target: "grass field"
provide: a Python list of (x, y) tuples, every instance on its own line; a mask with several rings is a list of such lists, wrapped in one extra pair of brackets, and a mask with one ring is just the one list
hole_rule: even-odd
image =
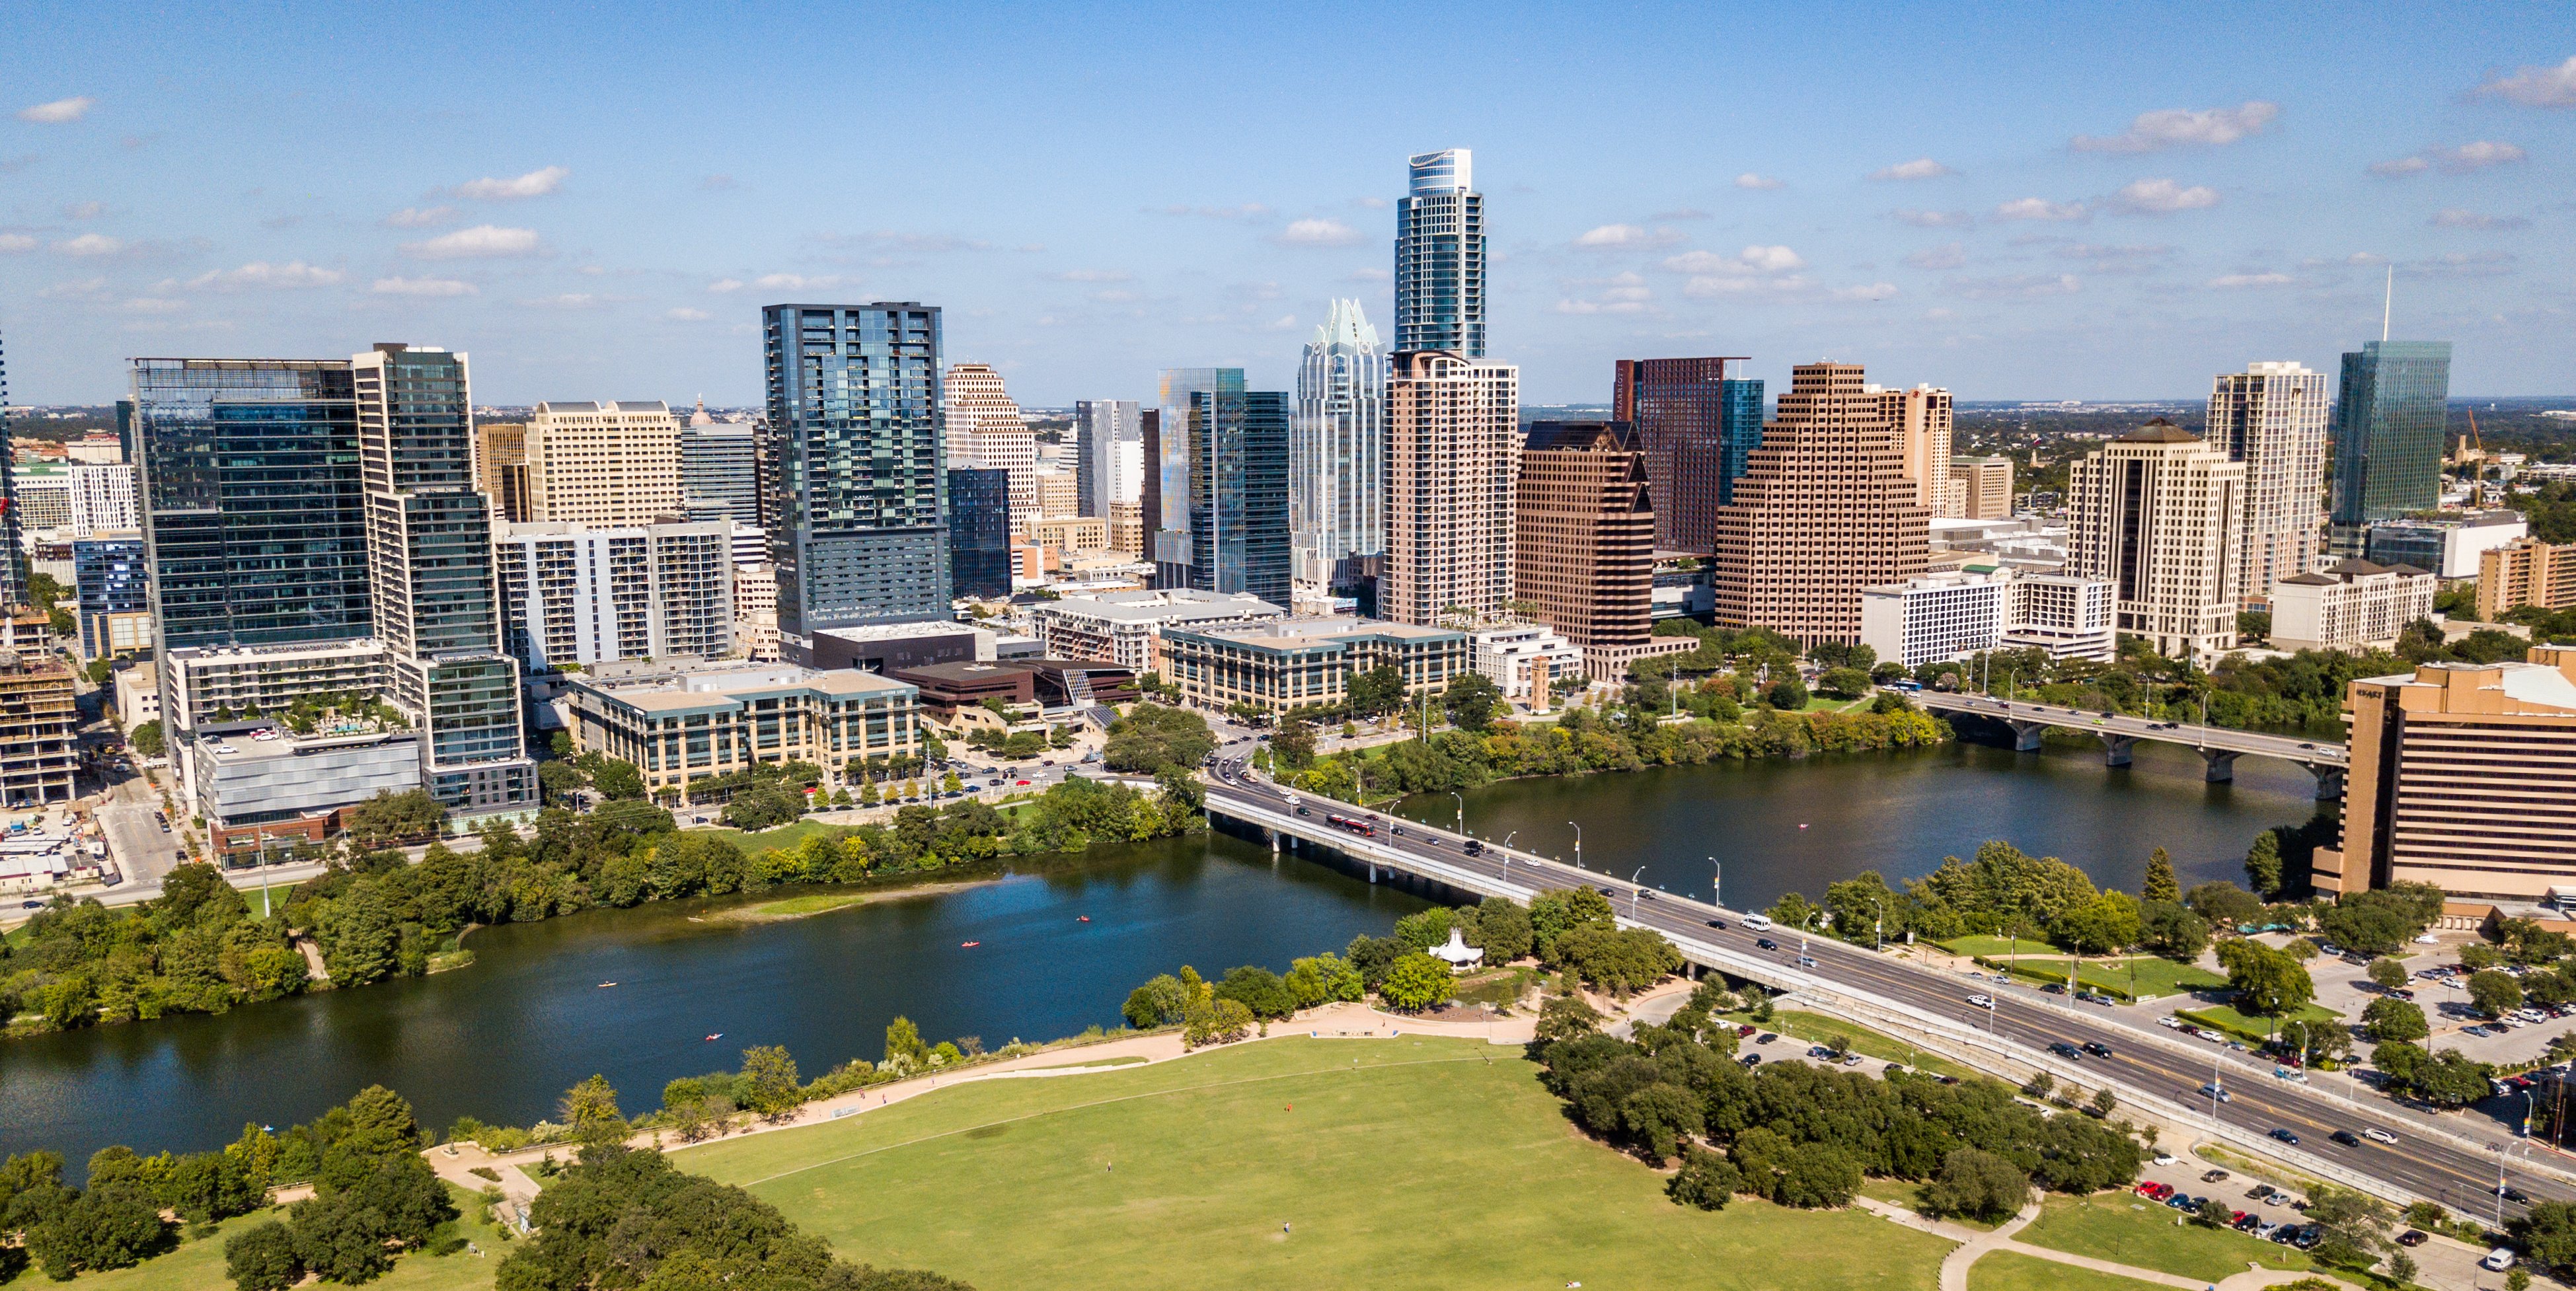
[[(482, 1221), (483, 1204), (476, 1196), (450, 1186), (451, 1199), (464, 1216), (442, 1232), (465, 1237), (483, 1250), (481, 1258), (465, 1251), (439, 1258), (416, 1252), (399, 1257), (388, 1275), (367, 1285), (380, 1291), (473, 1291), (494, 1286), (496, 1266), (510, 1249), (497, 1228)], [(262, 1211), (228, 1220), (208, 1237), (182, 1243), (177, 1249), (128, 1269), (82, 1274), (71, 1284), (87, 1291), (219, 1291), (232, 1285), (225, 1271), (223, 1244), (230, 1236), (278, 1216), (278, 1212)], [(38, 1270), (21, 1273), (17, 1286), (50, 1285)]]
[(2230, 1006), (2193, 1004), (2188, 1010), (2178, 1009), (2177, 1014), (2187, 1012), (2194, 1016), (2183, 1019), (2188, 1022), (2198, 1018), (2219, 1029), (2239, 1032), (2239, 1038), (2258, 1040), (2278, 1030), (2279, 1023), (2290, 1018), (2326, 1022), (2341, 1021), (2341, 1015), (2330, 1009), (2312, 1004), (2282, 1018), (2270, 1018), (2242, 1013)]
[(1487, 1287), (1688, 1285), (1755, 1288), (1933, 1288), (1947, 1243), (1859, 1212), (1800, 1213), (1739, 1199), (1717, 1214), (1675, 1206), (1662, 1196), (1663, 1175), (1579, 1137), (1515, 1051), (1457, 1038), (1334, 1041), (1287, 1037), (1174, 1062), (1067, 1078), (977, 1082), (822, 1126), (692, 1148), (677, 1155), (682, 1167), (747, 1186), (854, 1261), (935, 1269), (985, 1289), (1387, 1286)]
[(1934, 943), (1953, 954), (1964, 956), (2000, 956), (2046, 952), (2052, 949), (2046, 942), (2031, 938), (2024, 938), (2017, 941), (2009, 938), (1983, 935), (1966, 935)]
[(2108, 1274), (2006, 1250), (1984, 1253), (1968, 1270), (1968, 1291), (2148, 1291), (2149, 1287), (2162, 1291), (2160, 1284)]
[[(1770, 1022), (1758, 1025), (1787, 1037), (1814, 1043), (1828, 1043), (1836, 1035), (1849, 1039), (1851, 1051), (1882, 1061), (1897, 1061), (1934, 1075), (1949, 1075), (1967, 1079), (1974, 1072), (1901, 1041), (1846, 1020), (1797, 1010), (1776, 1010)], [(1763, 1052), (1765, 1047), (1753, 1045), (1749, 1039), (1739, 1041), (1738, 1053)], [(1748, 1014), (1728, 1015), (1732, 1021), (1751, 1022)], [(1766, 1062), (1773, 1055), (1765, 1053)]]
[(2179, 1213), (2125, 1193), (2107, 1193), (2088, 1198), (2049, 1197), (2040, 1218), (2016, 1235), (2023, 1242), (2212, 1282), (2246, 1270), (2248, 1262), (2260, 1262), (2267, 1268), (2306, 1270), (2316, 1266), (2298, 1250), (2231, 1231), (2188, 1223), (2176, 1226)]
[(855, 831), (855, 826), (836, 825), (809, 818), (801, 818), (789, 824), (757, 833), (749, 833), (729, 828), (718, 828), (692, 832), (705, 834), (732, 842), (747, 856), (782, 849), (790, 849), (800, 846), (809, 837), (820, 835), (836, 837)]
[[(2193, 966), (2153, 956), (2140, 956), (2120, 961), (2084, 961), (2077, 970), (2080, 984), (2144, 996), (2169, 996), (2228, 985), (2224, 977)], [(2069, 961), (2062, 959), (2025, 959), (2011, 961), (2017, 971), (2030, 973), (2047, 981), (2064, 983)]]

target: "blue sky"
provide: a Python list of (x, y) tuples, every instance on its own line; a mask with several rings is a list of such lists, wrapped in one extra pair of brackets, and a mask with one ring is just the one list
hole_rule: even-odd
[(2214, 372), (2273, 357), (2323, 366), (2378, 331), (2384, 266), (2397, 266), (2396, 336), (2455, 341), (2455, 393), (2576, 393), (2576, 18), (2564, 3), (2517, 6), (1876, 5), (1763, 8), (1516, 4), (782, 7), (468, 5), (365, 11), (299, 6), (16, 5), (0, 36), (0, 316), (16, 402), (86, 402), (117, 395), (128, 355), (333, 355), (396, 339), (471, 351), (479, 400), (759, 398), (758, 306), (774, 300), (915, 299), (945, 306), (950, 357), (995, 362), (1024, 404), (1149, 395), (1162, 366), (1240, 364), (1258, 389), (1291, 385), (1298, 345), (1340, 294), (1388, 329), (1392, 215), (1408, 152), (1470, 146), (1493, 233), (1491, 344), (1536, 402), (1605, 400), (1615, 357), (1741, 353), (1774, 382), (1817, 356), (1867, 364), (1875, 380), (1947, 384), (1964, 399), (2194, 397)]

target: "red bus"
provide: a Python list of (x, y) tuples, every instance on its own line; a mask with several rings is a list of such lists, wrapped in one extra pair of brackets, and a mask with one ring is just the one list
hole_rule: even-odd
[(1376, 827), (1373, 822), (1339, 815), (1331, 815), (1327, 817), (1328, 824), (1354, 833), (1364, 837), (1373, 837)]

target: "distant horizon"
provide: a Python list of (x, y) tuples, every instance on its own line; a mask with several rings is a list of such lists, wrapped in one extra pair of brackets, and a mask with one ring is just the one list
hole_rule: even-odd
[[(1958, 408), (2051, 405), (2093, 407), (2168, 404), (2191, 405), (2206, 403), (2207, 395), (2064, 398), (1997, 398), (1975, 399), (1954, 397)], [(2576, 410), (2576, 393), (2541, 395), (2453, 394), (2446, 399), (2449, 405), (2489, 403), (2565, 404), (2569, 410)], [(39, 413), (97, 409), (112, 411), (115, 399), (95, 402), (5, 405), (13, 415), (22, 411)], [(1613, 405), (1605, 401), (1523, 400), (1521, 408), (1607, 408)], [(709, 413), (761, 411), (761, 403), (707, 403)], [(1071, 413), (1075, 405), (1019, 402), (1022, 412)], [(483, 401), (473, 405), (478, 409), (515, 409), (532, 408), (540, 400), (522, 403)], [(697, 406), (694, 395), (688, 401), (661, 399), (673, 411), (687, 411)], [(1103, 400), (1121, 397), (1104, 394)]]

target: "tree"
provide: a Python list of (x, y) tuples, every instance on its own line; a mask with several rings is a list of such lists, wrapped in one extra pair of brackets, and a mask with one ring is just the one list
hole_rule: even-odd
[(2473, 973), (2467, 985), (2472, 1007), (2488, 1018), (2495, 1018), (2522, 1006), (2523, 994), (2520, 984), (2513, 976), (2499, 970), (2490, 969)]
[(97, 1183), (25, 1230), (26, 1253), (55, 1281), (69, 1280), (78, 1272), (131, 1267), (162, 1246), (168, 1232), (157, 1201), (139, 1181), (105, 1184)]
[(224, 1248), (227, 1270), (238, 1291), (287, 1291), (303, 1278), (305, 1269), (293, 1238), (286, 1225), (273, 1219), (228, 1238)]
[(1683, 1164), (1667, 1185), (1667, 1196), (1677, 1204), (1713, 1211), (1722, 1208), (1742, 1186), (1742, 1175), (1733, 1162), (1720, 1154), (1692, 1145), (1683, 1147)]
[(2576, 1275), (2576, 1203), (2544, 1199), (2534, 1204), (2525, 1215), (2508, 1222), (2507, 1229), (2528, 1258), (2563, 1279)]
[(1102, 756), (1108, 769), (1153, 774), (1170, 765), (1194, 770), (1213, 752), (1216, 742), (1203, 717), (1189, 710), (1141, 701), (1131, 706), (1128, 714), (1111, 725)]
[(1957, 1216), (1982, 1220), (1998, 1220), (2016, 1213), (2028, 1201), (2030, 1186), (2027, 1174), (2013, 1162), (2001, 1156), (1972, 1147), (1953, 1148), (1943, 1159), (1940, 1174), (1920, 1190), (1926, 1212), (1935, 1216)]
[(1301, 771), (1314, 764), (1316, 753), (1316, 739), (1313, 725), (1303, 718), (1291, 716), (1282, 720), (1272, 735), (1270, 749), (1285, 769), (1292, 772)]
[(759, 1046), (745, 1050), (737, 1087), (741, 1104), (749, 1111), (774, 1120), (785, 1117), (805, 1100), (796, 1063), (784, 1046)]
[(2255, 921), (2263, 915), (2263, 903), (2252, 894), (2231, 883), (2215, 881), (2194, 886), (2186, 895), (2184, 901), (2189, 908), (2216, 929), (2232, 930)]
[(1486, 952), (1484, 962), (1487, 967), (1498, 967), (1530, 954), (1534, 945), (1534, 930), (1528, 909), (1507, 898), (1489, 896), (1473, 909), (1472, 926), (1466, 935), (1469, 942)]
[(2141, 902), (2180, 902), (2181, 890), (2169, 854), (2163, 846), (2157, 846), (2151, 852), (2140, 894)]
[(1406, 687), (1403, 673), (1392, 664), (1382, 664), (1368, 672), (1352, 677), (1346, 687), (1346, 705), (1352, 713), (1365, 717), (1376, 717), (1398, 710), (1406, 703)]
[(2063, 912), (2050, 924), (2049, 933), (2053, 943), (2077, 954), (2106, 954), (2137, 942), (2141, 933), (2141, 916), (2137, 902), (2124, 893), (2108, 890), (2087, 904)]
[(425, 789), (416, 789), (397, 794), (389, 790), (381, 791), (352, 810), (349, 819), (349, 829), (359, 842), (370, 845), (419, 839), (436, 835), (447, 816), (447, 808)]
[(2197, 958), (2209, 942), (2209, 927), (2206, 921), (2181, 904), (2169, 901), (2142, 902), (2139, 913), (2139, 943), (2160, 955), (2179, 962), (2189, 963)]
[(2411, 1094), (2444, 1109), (2465, 1106), (2489, 1096), (2492, 1069), (2488, 1064), (2472, 1061), (2453, 1049), (2432, 1055), (2414, 1044), (2391, 1041), (2374, 1046), (2370, 1061), (2386, 1075), (2391, 1094)]
[(1597, 1033), (1603, 1016), (1577, 995), (1568, 994), (1550, 997), (1542, 1006), (1535, 1032), (1536, 1041), (1542, 1045), (1577, 1039)]
[(1182, 1022), (1188, 1008), (1194, 1002), (1178, 980), (1169, 974), (1160, 974), (1131, 991), (1122, 1008), (1122, 1014), (1130, 1027), (1141, 1031)]
[(1413, 952), (1401, 956), (1390, 967), (1386, 980), (1380, 989), (1381, 1000), (1391, 1009), (1408, 1012), (1423, 1010), (1448, 999), (1453, 989), (1453, 977), (1447, 964), (1425, 953)]
[(1819, 679), (1819, 689), (1828, 696), (1846, 700), (1859, 698), (1871, 690), (1872, 684), (1868, 673), (1856, 668), (1838, 667), (1826, 671)]
[(2385, 990), (2392, 991), (2403, 988), (2409, 979), (2409, 975), (2402, 961), (2389, 957), (2372, 959), (2366, 970), (2367, 978)]
[(2415, 1003), (2390, 997), (2381, 997), (2370, 1002), (2363, 1010), (2362, 1021), (2367, 1033), (2375, 1041), (2421, 1041), (2429, 1035), (2429, 1026), (2423, 1010)]
[(1764, 700), (1774, 709), (1792, 712), (1803, 710), (1809, 702), (1810, 696), (1804, 683), (1796, 677), (1790, 676), (1773, 683), (1764, 693)]
[(2090, 1108), (2095, 1115), (2107, 1118), (2118, 1106), (2117, 1094), (2110, 1086), (2106, 1085), (2096, 1091), (2089, 1104)]
[(1500, 688), (1489, 678), (1478, 672), (1467, 671), (1455, 674), (1442, 699), (1442, 704), (1450, 722), (1461, 730), (1481, 735), (1487, 732), (1495, 715), (1504, 708), (1505, 701)]
[(632, 764), (621, 760), (603, 758), (590, 768), (594, 787), (607, 801), (644, 801), (647, 795), (641, 774)]
[(2280, 892), (2284, 883), (2283, 861), (2278, 834), (2268, 830), (2257, 836), (2245, 859), (2244, 866), (2252, 892), (2268, 898)]
[(2284, 952), (2251, 940), (2232, 940), (2219, 947), (2218, 958), (2246, 1011), (2276, 1017), (2294, 1012), (2314, 999), (2314, 984), (2305, 968)]
[(142, 723), (135, 728), (130, 737), (130, 742), (134, 750), (147, 758), (162, 757), (166, 750), (163, 722), (157, 718)]
[(1209, 999), (1193, 1007), (1185, 1020), (1183, 1038), (1186, 1049), (1239, 1041), (1249, 1036), (1255, 1023), (1255, 1016), (1242, 1002), (1232, 999)]
[(907, 1071), (927, 1066), (930, 1050), (923, 1040), (917, 1027), (906, 1017), (898, 1015), (885, 1028), (882, 1066), (895, 1067), (899, 1065)]
[(572, 1129), (575, 1140), (585, 1146), (622, 1142), (628, 1131), (628, 1126), (619, 1109), (616, 1092), (602, 1075), (595, 1074), (566, 1091), (557, 1112), (561, 1122)]
[(1255, 965), (1244, 965), (1231, 970), (1213, 988), (1214, 998), (1235, 1000), (1241, 1003), (1257, 1018), (1267, 1020), (1285, 1019), (1299, 1007), (1294, 993), (1280, 976), (1266, 968)]
[(722, 812), (724, 824), (746, 831), (759, 831), (794, 821), (802, 815), (803, 793), (778, 783), (760, 783), (736, 791)]
[(2193, 1216), (2195, 1221), (2208, 1228), (2224, 1228), (2232, 1221), (2233, 1211), (2225, 1202), (2215, 1197), (2206, 1197), (2196, 1209)]

